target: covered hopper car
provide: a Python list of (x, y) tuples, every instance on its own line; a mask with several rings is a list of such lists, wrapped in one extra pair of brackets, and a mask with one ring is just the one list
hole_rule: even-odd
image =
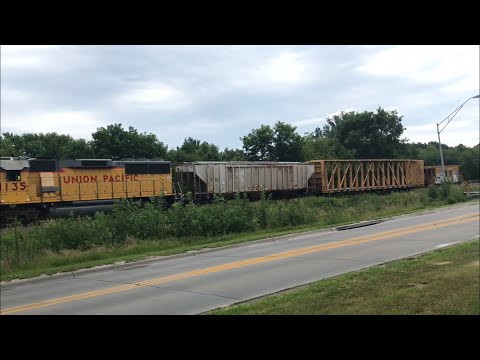
[(256, 162), (195, 162), (179, 164), (176, 168), (176, 178), (180, 193), (191, 192), (196, 200), (211, 199), (214, 194), (223, 194), (227, 196), (232, 196), (236, 193), (259, 193), (263, 190), (276, 193), (287, 193), (292, 194), (306, 192), (308, 188), (308, 182), (314, 171), (314, 165), (297, 162), (267, 162), (260, 161)]

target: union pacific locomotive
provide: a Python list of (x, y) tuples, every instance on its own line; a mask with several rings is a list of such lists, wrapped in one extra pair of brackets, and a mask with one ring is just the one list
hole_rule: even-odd
[(115, 199), (126, 198), (145, 199), (162, 194), (167, 197), (173, 197), (171, 162), (150, 160), (142, 161), (114, 161), (107, 159), (83, 159), (73, 160), (35, 159), (21, 160), (10, 158), (1, 158), (0, 163), (0, 222), (4, 224), (10, 222), (11, 218), (26, 219), (33, 219), (41, 217), (53, 217), (65, 215), (72, 211), (78, 214), (110, 209)]

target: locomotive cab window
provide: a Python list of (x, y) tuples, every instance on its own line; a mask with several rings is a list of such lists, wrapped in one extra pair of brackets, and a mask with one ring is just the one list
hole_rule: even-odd
[(19, 170), (7, 170), (6, 173), (6, 180), (9, 181), (20, 181), (21, 179), (21, 171)]

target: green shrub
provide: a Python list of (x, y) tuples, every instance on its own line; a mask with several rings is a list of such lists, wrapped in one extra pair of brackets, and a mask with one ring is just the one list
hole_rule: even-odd
[(448, 203), (453, 204), (451, 203), (463, 202), (467, 200), (467, 199), (464, 193), (463, 192), (463, 188), (460, 186), (451, 186), (450, 191), (450, 192), (447, 199)]
[(427, 193), (428, 197), (432, 200), (436, 200), (439, 196), (439, 193), (436, 185), (429, 185), (427, 189)]
[(152, 203), (155, 207), (156, 208), (161, 210), (165, 210), (168, 208), (168, 204), (163, 194), (160, 195), (155, 197), (151, 197), (149, 198), (151, 205)]
[(430, 198), (428, 194), (428, 190), (422, 191), (424, 190), (420, 191), (419, 192), (419, 200), (421, 204), (425, 206), (426, 205), (430, 203), (432, 199)]
[(450, 195), (451, 191), (452, 184), (451, 183), (447, 181), (443, 181), (440, 186), (438, 191), (440, 199), (448, 199), (449, 195)]
[(271, 200), (271, 196), (267, 197), (265, 190), (262, 190), (260, 199), (257, 204), (256, 209), (256, 219), (255, 219), (260, 228), (263, 229), (267, 227), (268, 223), (268, 211), (269, 203)]

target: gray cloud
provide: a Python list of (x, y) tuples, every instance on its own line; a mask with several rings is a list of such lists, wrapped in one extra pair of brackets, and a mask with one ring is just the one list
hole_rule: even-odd
[[(228, 148), (241, 147), (240, 137), (261, 125), (284, 121), (296, 125), (301, 134), (323, 124), (326, 116), (343, 111), (375, 110), (379, 106), (399, 112), (407, 129), (405, 135), (412, 141), (436, 140), (435, 123), (440, 121), (468, 98), (479, 93), (479, 46), (98, 46), (1, 46), (1, 132), (58, 132), (88, 139), (97, 127), (120, 122), (126, 127), (132, 126), (142, 131), (155, 133), (160, 140), (172, 147), (180, 145), (185, 137), (190, 136)], [(470, 146), (478, 143), (479, 103), (475, 98), (463, 108), (442, 135), (442, 141), (452, 146), (461, 142)]]

